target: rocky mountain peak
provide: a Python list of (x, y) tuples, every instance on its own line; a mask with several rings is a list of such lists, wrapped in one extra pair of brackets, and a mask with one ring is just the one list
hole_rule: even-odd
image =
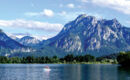
[[(72, 21), (65, 25), (65, 26), (59, 34), (55, 37), (53, 37), (49, 43), (51, 46), (55, 46), (56, 48), (60, 48), (68, 52), (74, 52), (89, 53), (93, 54), (98, 53), (102, 54), (100, 55), (114, 53), (120, 51), (125, 51), (130, 50), (130, 44), (128, 40), (130, 40), (129, 38), (130, 34), (129, 30), (126, 30), (126, 28), (120, 24), (118, 20), (116, 19), (108, 20), (104, 19), (100, 20), (97, 20), (96, 17), (84, 15), (83, 13), (83, 15), (79, 15), (74, 21)], [(51, 42), (52, 41), (54, 42)]]
[(96, 17), (92, 16), (89, 16), (85, 14), (82, 14), (78, 16), (75, 20), (75, 24), (76, 24), (83, 21), (84, 22), (89, 22), (87, 23), (91, 22), (93, 24), (97, 22), (97, 21)]
[(80, 20), (88, 16), (86, 14), (82, 14), (80, 15), (76, 18), (76, 20)]

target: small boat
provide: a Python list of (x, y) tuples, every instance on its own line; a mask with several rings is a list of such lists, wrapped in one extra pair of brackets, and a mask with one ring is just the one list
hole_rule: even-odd
[(49, 72), (52, 70), (47, 66), (45, 66), (44, 71)]

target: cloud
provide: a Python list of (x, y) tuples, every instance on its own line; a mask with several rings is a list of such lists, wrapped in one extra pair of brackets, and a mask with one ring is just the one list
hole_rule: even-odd
[(82, 2), (88, 1), (86, 2), (90, 3), (95, 4), (99, 6), (106, 7), (119, 11), (126, 14), (130, 15), (130, 0), (87, 0), (89, 1), (85, 0), (82, 0)]
[(19, 19), (15, 20), (0, 20), (0, 26), (3, 27), (10, 27), (14, 28), (12, 27), (17, 28), (22, 28), (26, 29), (35, 30), (48, 32), (52, 31), (50, 32), (58, 32), (62, 29), (63, 25), (62, 24), (54, 23), (43, 22), (28, 20), (24, 20)]
[(66, 5), (68, 6), (66, 7), (70, 8), (74, 8), (75, 6), (75, 5), (71, 3)]
[(43, 12), (40, 13), (45, 16), (52, 17), (54, 14), (52, 10), (48, 9), (44, 9)]
[(54, 12), (52, 10), (48, 9), (44, 9), (43, 11), (39, 12), (26, 12), (25, 15), (28, 16), (40, 16), (53, 17), (54, 16)]

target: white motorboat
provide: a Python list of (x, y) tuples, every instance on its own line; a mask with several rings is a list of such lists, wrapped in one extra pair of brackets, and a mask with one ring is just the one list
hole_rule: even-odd
[(44, 71), (49, 72), (52, 70), (47, 66), (44, 68)]

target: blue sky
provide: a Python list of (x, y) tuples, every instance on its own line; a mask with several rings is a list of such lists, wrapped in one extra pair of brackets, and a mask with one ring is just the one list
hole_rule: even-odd
[(2, 30), (8, 34), (13, 35), (11, 34), (18, 36), (27, 35), (29, 34), (33, 36), (37, 36), (37, 37), (46, 39), (47, 38), (54, 36), (62, 29), (63, 25), (70, 21), (74, 19), (80, 14), (84, 14), (95, 16), (99, 19), (105, 18), (106, 19), (110, 19), (117, 18), (121, 24), (125, 26), (130, 27), (130, 0), (1, 0), (0, 5), (0, 27)]

